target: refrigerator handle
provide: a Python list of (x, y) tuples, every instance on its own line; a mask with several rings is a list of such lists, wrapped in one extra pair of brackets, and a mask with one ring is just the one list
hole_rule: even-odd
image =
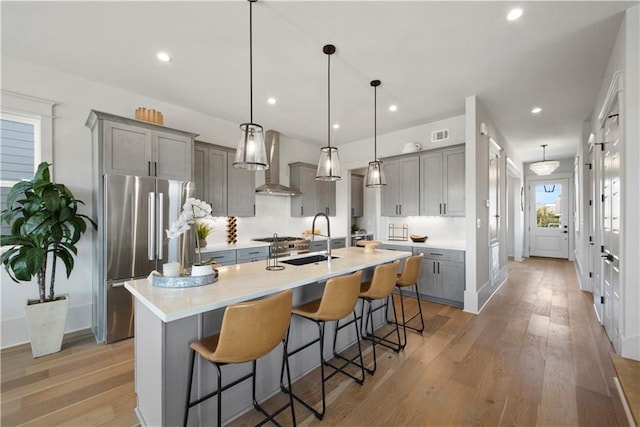
[(155, 215), (155, 193), (151, 191), (148, 195), (148, 260), (155, 260), (155, 240), (156, 236)]
[(164, 212), (164, 208), (163, 193), (158, 193), (158, 203), (157, 212), (158, 224), (156, 228), (157, 230), (157, 235), (158, 259), (162, 260), (164, 256), (163, 253), (163, 240), (164, 220), (163, 216)]

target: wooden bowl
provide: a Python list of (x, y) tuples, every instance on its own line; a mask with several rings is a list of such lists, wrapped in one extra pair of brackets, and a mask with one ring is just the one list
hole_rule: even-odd
[(358, 246), (364, 247), (364, 253), (368, 254), (373, 253), (374, 253), (375, 247), (381, 244), (381, 242), (379, 241), (367, 241), (361, 240), (356, 243), (357, 247)]
[(414, 242), (421, 243), (425, 242), (427, 240), (428, 236), (422, 236), (414, 235), (410, 235), (410, 239)]

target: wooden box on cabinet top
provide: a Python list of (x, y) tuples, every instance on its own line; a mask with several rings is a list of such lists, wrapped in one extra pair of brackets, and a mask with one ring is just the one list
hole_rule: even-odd
[(98, 166), (101, 174), (109, 174), (143, 176), (148, 176), (174, 180), (190, 180), (192, 173), (192, 159), (193, 139), (198, 135), (149, 123), (92, 110), (87, 121), (87, 126), (92, 130), (94, 143), (97, 147), (99, 152)]

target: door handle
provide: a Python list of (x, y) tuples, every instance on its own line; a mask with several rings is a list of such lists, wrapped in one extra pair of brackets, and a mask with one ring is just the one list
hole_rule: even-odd
[(613, 262), (614, 260), (614, 258), (612, 254), (608, 253), (604, 253), (600, 255), (602, 259), (606, 262)]
[(562, 233), (564, 234), (568, 234), (568, 231), (567, 230), (563, 230)]
[(157, 232), (157, 238), (158, 246), (157, 250), (158, 254), (158, 259), (162, 260), (164, 256), (163, 255), (163, 238), (164, 222), (163, 217), (164, 211), (163, 193), (158, 193), (158, 201), (157, 212), (158, 224), (156, 228)]
[(155, 234), (156, 230), (155, 223), (155, 193), (151, 191), (148, 195), (148, 260), (155, 260)]

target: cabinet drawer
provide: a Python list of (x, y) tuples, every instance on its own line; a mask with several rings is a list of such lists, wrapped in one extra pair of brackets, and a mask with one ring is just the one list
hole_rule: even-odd
[(313, 252), (326, 250), (327, 248), (327, 244), (326, 240), (316, 240), (314, 241), (310, 241), (309, 244), (309, 251)]
[(259, 260), (263, 260), (267, 257), (269, 250), (268, 245), (263, 247), (245, 248), (237, 250), (237, 263), (241, 263), (254, 261)]
[(413, 248), (414, 256), (420, 253), (424, 254), (425, 259), (445, 260), (447, 261), (464, 262), (464, 251), (446, 250), (434, 248)]
[(236, 250), (223, 250), (225, 251), (207, 252), (202, 254), (204, 259), (211, 259), (217, 263), (223, 265), (230, 265), (236, 263)]
[(379, 246), (380, 249), (403, 251), (412, 252), (412, 247), (410, 246), (392, 245), (388, 244), (384, 244)]
[(331, 244), (332, 249), (337, 249), (346, 247), (346, 239), (345, 239), (339, 238), (341, 239), (332, 239)]

